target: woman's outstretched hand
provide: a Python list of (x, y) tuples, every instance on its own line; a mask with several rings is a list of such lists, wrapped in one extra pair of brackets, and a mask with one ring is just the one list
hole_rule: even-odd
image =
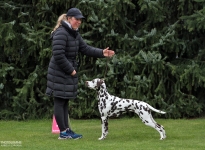
[(116, 53), (112, 50), (109, 50), (109, 47), (107, 47), (107, 48), (103, 50), (103, 55), (106, 57), (111, 57)]

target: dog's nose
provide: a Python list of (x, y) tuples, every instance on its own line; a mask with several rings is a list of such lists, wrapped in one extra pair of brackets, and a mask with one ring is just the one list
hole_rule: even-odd
[(85, 85), (88, 86), (88, 81), (85, 81)]

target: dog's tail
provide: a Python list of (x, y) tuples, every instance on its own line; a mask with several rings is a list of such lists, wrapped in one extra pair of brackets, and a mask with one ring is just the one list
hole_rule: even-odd
[(167, 113), (166, 112), (153, 108), (151, 105), (147, 104), (148, 107), (152, 110), (159, 113), (163, 114)]

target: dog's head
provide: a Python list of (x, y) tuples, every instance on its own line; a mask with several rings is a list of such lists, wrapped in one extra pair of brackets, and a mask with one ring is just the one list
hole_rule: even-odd
[(99, 88), (102, 84), (103, 82), (104, 84), (104, 80), (103, 79), (96, 78), (96, 79), (91, 80), (93, 81), (86, 81), (85, 84), (88, 88), (96, 90), (100, 89)]

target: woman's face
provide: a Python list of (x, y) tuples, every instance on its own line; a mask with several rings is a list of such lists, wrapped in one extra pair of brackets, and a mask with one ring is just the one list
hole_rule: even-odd
[(82, 20), (83, 19), (78, 19), (74, 17), (68, 17), (68, 21), (71, 25), (74, 30), (78, 29), (80, 27)]

